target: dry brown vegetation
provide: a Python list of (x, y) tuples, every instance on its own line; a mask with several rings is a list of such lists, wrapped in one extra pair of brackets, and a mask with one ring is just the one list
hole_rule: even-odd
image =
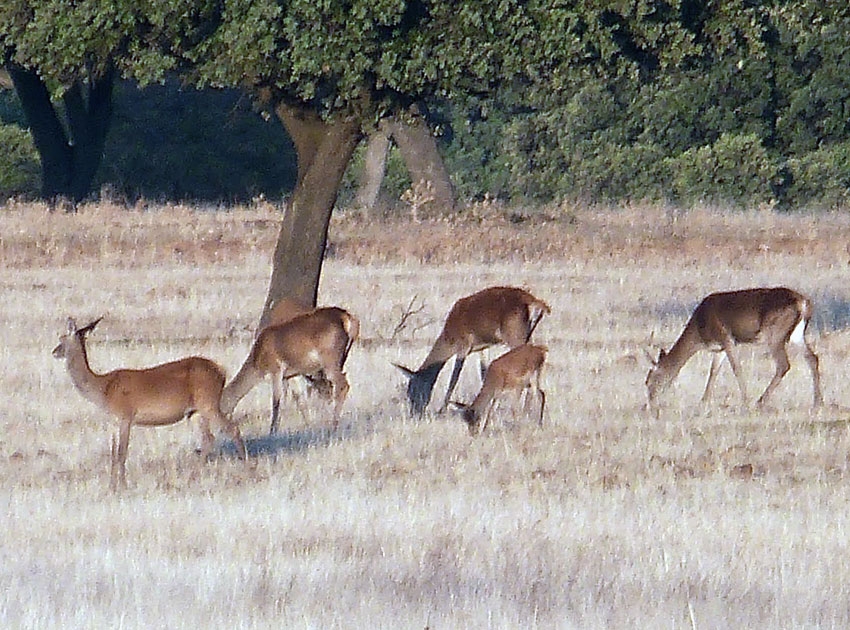
[[(850, 397), (843, 388), (849, 351), (848, 224), (842, 215), (780, 215), (770, 212), (673, 211), (651, 207), (472, 213), (455, 220), (411, 222), (343, 214), (335, 218), (320, 292), (322, 304), (340, 304), (361, 318), (361, 337), (346, 365), (351, 386), (338, 433), (331, 433), (327, 407), (320, 400), (303, 414), (286, 401), (280, 436), (267, 438), (268, 388), (256, 388), (236, 412), (252, 458), (247, 470), (222, 436), (221, 455), (205, 463), (193, 453), (198, 441), (190, 423), (133, 432), (125, 492), (109, 492), (109, 440), (116, 426), (74, 390), (63, 365), (49, 356), (67, 317), (106, 317), (88, 345), (95, 370), (151, 365), (191, 354), (207, 355), (234, 373), (250, 346), (264, 297), (279, 213), (264, 205), (215, 211), (170, 206), (128, 210), (103, 204), (83, 207), (78, 215), (48, 214), (43, 207), (15, 204), (0, 209), (0, 388), (0, 496), (3, 512), (0, 625), (11, 628), (179, 627), (481, 627), (838, 628), (850, 626), (848, 472)], [(391, 362), (416, 363), (425, 355), (455, 299), (493, 283), (525, 286), (553, 307), (534, 335), (550, 349), (544, 381), (548, 401), (544, 428), (503, 410), (475, 440), (455, 415), (411, 419), (404, 406), (404, 381)], [(669, 347), (699, 299), (711, 291), (783, 283), (813, 297), (818, 311), (813, 341), (821, 360), (826, 407), (812, 413), (809, 376), (799, 356), (765, 412), (739, 408), (736, 383), (725, 366), (708, 413), (697, 408), (710, 358), (698, 355), (684, 368), (657, 421), (646, 413), (642, 353), (650, 337)], [(741, 357), (753, 392), (770, 379), (773, 362), (758, 351), (744, 350)], [(472, 360), (455, 395), (469, 402), (479, 386)], [(392, 336), (414, 295), (423, 306)]]

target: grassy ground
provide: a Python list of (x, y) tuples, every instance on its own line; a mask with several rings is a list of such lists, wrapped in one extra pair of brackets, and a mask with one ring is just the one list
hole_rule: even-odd
[[(489, 209), (456, 221), (369, 221), (357, 215), (335, 218), (320, 301), (344, 306), (361, 317), (363, 341), (352, 351), (347, 370), (352, 387), (339, 432), (329, 433), (329, 410), (312, 401), (303, 415), (289, 401), (278, 438), (268, 438), (269, 387), (259, 387), (236, 408), (252, 457), (243, 465), (223, 440), (221, 456), (204, 463), (193, 452), (199, 440), (191, 423), (132, 432), (125, 492), (109, 492), (108, 453), (114, 423), (73, 389), (63, 364), (49, 356), (69, 314), (83, 322), (104, 315), (88, 346), (95, 370), (151, 365), (191, 354), (208, 355), (234, 374), (248, 350), (264, 296), (279, 215), (270, 207), (211, 212), (179, 207), (125, 210), (104, 205), (86, 207), (77, 215), (49, 214), (41, 207), (14, 205), (0, 209), (0, 388), (0, 492), (3, 537), (0, 546), (0, 626), (29, 628), (152, 627), (597, 628), (624, 627), (693, 628), (843, 628), (850, 625), (848, 474), (850, 400), (843, 387), (850, 344), (847, 275), (849, 230), (844, 216), (694, 211), (680, 215), (661, 208), (573, 209), (513, 216)], [(548, 403), (544, 429), (503, 409), (480, 438), (471, 439), (458, 417), (430, 415), (420, 422), (406, 415), (403, 377), (391, 364), (421, 362), (453, 300), (494, 283), (526, 286), (554, 308), (535, 335), (551, 349), (545, 381)], [(645, 413), (643, 352), (650, 339), (669, 347), (699, 299), (712, 290), (785, 284), (813, 296), (819, 309), (811, 336), (821, 360), (826, 408), (810, 411), (811, 383), (802, 361), (796, 361), (768, 410), (741, 409), (734, 380), (725, 367), (710, 412), (697, 410), (710, 358), (698, 355), (683, 370), (658, 420)], [(758, 394), (770, 378), (773, 363), (759, 350), (742, 353), (751, 393)], [(456, 396), (470, 401), (478, 385), (471, 362)], [(413, 297), (423, 308), (394, 333)]]

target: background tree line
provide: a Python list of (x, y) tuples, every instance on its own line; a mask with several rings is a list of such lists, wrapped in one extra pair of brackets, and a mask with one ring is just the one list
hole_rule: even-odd
[[(837, 206), (845, 203), (850, 185), (850, 83), (847, 45), (850, 40), (849, 9), (842, 3), (760, 1), (716, 2), (694, 0), (541, 4), (533, 38), (557, 52), (517, 45), (515, 67), (470, 89), (450, 94), (436, 89), (420, 96), (460, 199), (490, 196), (521, 202), (577, 198), (601, 201), (648, 199), (690, 203), (703, 200), (742, 204), (776, 203), (782, 207)], [(105, 184), (129, 197), (243, 200), (260, 193), (275, 199), (292, 192), (297, 176), (295, 150), (282, 127), (263, 120), (244, 91), (192, 88), (203, 62), (198, 55), (166, 64), (173, 41), (158, 49), (145, 38), (196, 37), (211, 52), (211, 39), (193, 19), (166, 25), (167, 11), (154, 2), (146, 16), (119, 2), (114, 13), (92, 2), (86, 12), (63, 11), (57, 0), (13, 1), (0, 11), (5, 66), (11, 77), (0, 97), (0, 194), (64, 194), (81, 198)], [(400, 159), (389, 159), (389, 197), (395, 199), (410, 182)], [(348, 22), (350, 32), (324, 43), (350, 49), (356, 61), (357, 26)], [(249, 3), (240, 28), (249, 28), (261, 10), (272, 10), (274, 3)], [(141, 76), (144, 89), (120, 76)], [(446, 53), (446, 64), (455, 61), (458, 50)], [(356, 183), (350, 171), (342, 190)], [(228, 84), (206, 77), (199, 84)], [(70, 144), (77, 157), (61, 156)], [(55, 48), (49, 55), (42, 49), (49, 40)], [(97, 29), (98, 19), (111, 27)]]
[[(738, 204), (767, 203), (788, 207), (843, 204), (847, 195), (848, 91), (845, 60), (850, 7), (808, 0), (472, 0), (465, 2), (414, 0), (155, 0), (75, 0), (7, 0), (0, 5), (0, 51), (40, 161), (42, 196), (80, 200), (93, 188), (111, 137), (118, 79), (134, 80), (143, 89), (175, 77), (187, 88), (236, 89), (250, 98), (252, 105), (285, 128), (295, 153), (294, 185), (280, 227), (264, 315), (282, 296), (315, 305), (331, 213), (363, 139), (391, 133), (406, 153), (407, 168), (437, 175), (443, 170), (428, 147), (428, 125), (443, 122), (444, 155), (462, 198), (491, 194), (515, 201), (578, 198), (593, 200), (662, 199), (686, 204), (700, 199)], [(27, 150), (19, 132), (12, 132), (13, 154)], [(138, 139), (147, 130), (133, 128)], [(163, 159), (152, 151), (147, 160)]]

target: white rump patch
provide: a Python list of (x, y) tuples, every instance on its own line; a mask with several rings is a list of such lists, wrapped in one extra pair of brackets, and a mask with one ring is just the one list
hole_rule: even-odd
[(806, 325), (806, 321), (802, 317), (792, 332), (789, 340), (793, 343), (799, 345), (804, 344), (804, 336)]

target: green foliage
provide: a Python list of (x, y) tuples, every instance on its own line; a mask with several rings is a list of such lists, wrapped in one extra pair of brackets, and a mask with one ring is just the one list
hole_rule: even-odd
[(675, 198), (683, 202), (714, 201), (736, 204), (748, 202), (769, 201), (771, 197), (769, 182), (774, 170), (771, 160), (755, 134), (742, 135), (724, 134), (714, 144), (693, 148), (668, 161), (668, 169), (672, 176), (671, 182)]
[[(190, 85), (241, 88), (330, 118), (355, 116), (366, 129), (383, 115), (404, 113), (413, 102), (449, 102), (450, 132), (440, 141), (460, 196), (547, 200), (567, 197), (600, 200), (674, 198), (684, 203), (707, 199), (746, 204), (773, 200), (784, 206), (841, 203), (848, 189), (842, 173), (850, 135), (850, 10), (845, 3), (762, 0), (607, 0), (581, 3), (509, 0), (463, 2), (386, 0), (316, 1), (241, 0), (131, 1), (10, 0), (0, 5), (0, 45), (15, 62), (37, 68), (56, 94), (112, 65), (144, 84), (161, 82), (175, 70)], [(292, 175), (274, 174), (289, 150), (259, 142), (224, 141), (214, 133), (189, 149), (186, 139), (168, 146), (167, 138), (191, 138), (201, 127), (214, 130), (236, 124), (197, 117), (200, 125), (182, 129), (178, 112), (160, 104), (162, 119), (121, 122), (111, 141), (128, 134), (137, 144), (136, 152), (108, 149), (107, 167), (100, 174), (135, 194), (187, 194), (204, 188), (206, 195), (237, 196), (237, 185), (249, 191), (289, 188)], [(394, 156), (389, 171), (391, 189), (406, 185)], [(242, 164), (269, 162), (254, 179), (230, 161)], [(139, 129), (151, 129), (159, 121), (168, 129), (150, 144)], [(205, 166), (188, 156), (206, 153)]]
[(449, 127), (452, 131), (450, 137), (442, 136), (440, 145), (446, 165), (452, 176), (452, 180), (459, 197), (465, 199), (483, 199), (486, 195), (507, 198), (514, 194), (515, 186), (511, 175), (509, 158), (504, 145), (505, 136), (503, 132), (510, 119), (506, 111), (493, 102), (478, 98), (469, 98), (463, 105), (448, 109)]
[[(447, 154), (464, 157), (449, 164), (478, 171), (452, 175), (457, 182), (496, 182), (492, 189), (465, 188), (463, 192), (545, 200), (568, 197), (600, 200), (673, 198), (683, 203), (711, 199), (746, 205), (774, 201), (785, 207), (815, 203), (833, 205), (847, 196), (841, 170), (850, 128), (850, 83), (846, 42), (850, 36), (850, 9), (840, 4), (827, 7), (804, 1), (781, 3), (737, 0), (729, 3), (680, 2), (591, 3), (580, 6), (560, 6), (539, 22), (541, 32), (529, 57), (539, 72), (516, 83), (500, 85), (496, 99), (488, 99), (488, 116), (471, 125), (463, 123), (468, 102), (455, 101), (454, 135)], [(562, 32), (556, 46), (554, 30)]]
[(29, 134), (19, 126), (12, 124), (0, 124), (0, 145), (4, 149), (0, 154), (0, 200), (17, 195), (31, 196), (37, 193), (40, 182), (40, 169), (38, 156)]
[(809, 152), (800, 157), (789, 159), (783, 172), (785, 185), (778, 191), (778, 199), (787, 208), (802, 206), (825, 208), (846, 208), (850, 202), (850, 140), (820, 150)]

